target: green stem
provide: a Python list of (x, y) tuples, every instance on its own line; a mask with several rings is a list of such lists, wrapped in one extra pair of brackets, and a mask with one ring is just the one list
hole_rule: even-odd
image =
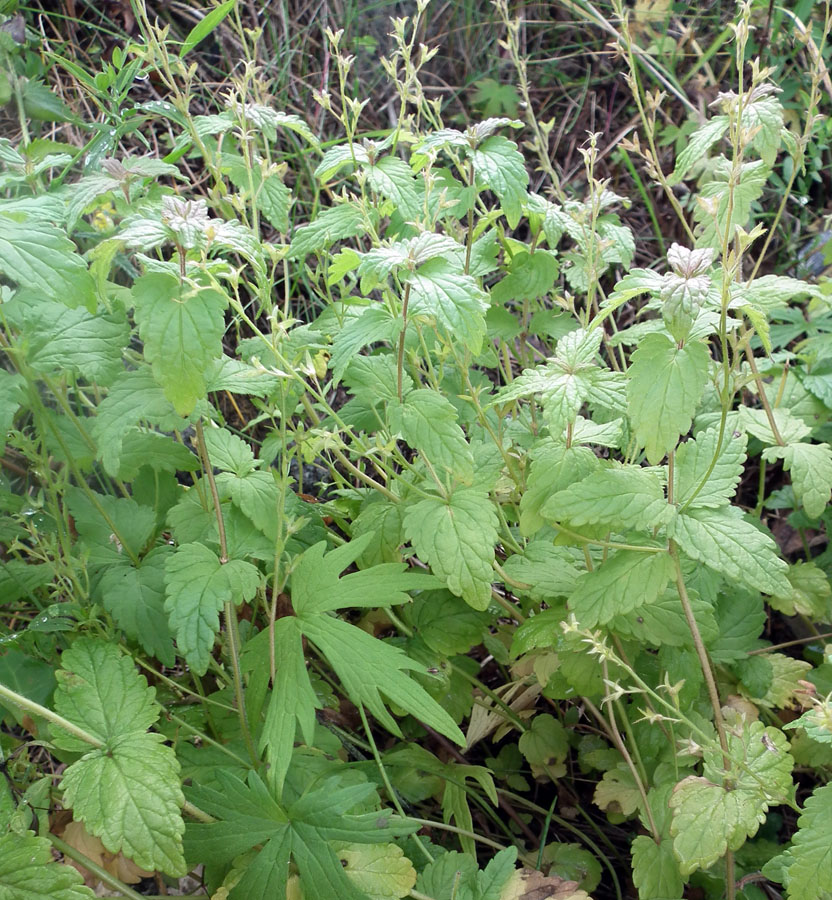
[[(229, 600), (224, 603), (224, 616), (229, 656), (231, 661), (234, 690), (238, 716), (245, 745), (254, 766), (259, 768), (260, 762), (254, 746), (246, 713), (245, 698), (239, 655), (239, 643), (236, 610), (233, 600)], [(219, 496), (207, 448), (202, 421), (198, 420), (196, 424), (196, 434), (199, 453), (211, 494), (218, 526), (220, 550), (219, 564), (224, 565), (228, 562), (227, 539)]]
[(472, 839), (499, 851), (507, 849), (506, 847), (490, 839), (467, 830), (441, 822), (413, 817), (408, 817), (410, 821), (416, 822), (425, 826), (442, 830)]
[(78, 726), (51, 710), (21, 695), (0, 683), (0, 699), (7, 701), (17, 708), (46, 720), (94, 747), (100, 749), (106, 746), (103, 742), (82, 728)]
[[(374, 759), (390, 799), (399, 814), (403, 818), (407, 818), (396, 791), (391, 783), (375, 742), (363, 705), (359, 703), (358, 710), (371, 750)], [(420, 850), (429, 863), (434, 861), (434, 857), (424, 845), (417, 835), (413, 836)]]
[(402, 308), (402, 328), (399, 337), (397, 359), (397, 394), (400, 404), (403, 398), (403, 369), (408, 308), (411, 288), (411, 283), (407, 282), (404, 289)]
[(714, 721), (723, 755), (723, 764), (726, 771), (730, 768), (730, 759), (725, 727), (721, 709), (721, 704), (712, 665), (695, 619), (690, 601), (684, 581), (681, 565), (675, 543), (672, 539), (670, 545), (670, 554), (674, 564), (677, 589), (684, 614), (690, 631), (706, 684), (714, 716)]

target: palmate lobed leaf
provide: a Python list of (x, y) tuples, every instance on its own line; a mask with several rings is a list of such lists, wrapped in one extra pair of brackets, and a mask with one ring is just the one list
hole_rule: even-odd
[(349, 877), (331, 842), (348, 842), (356, 845), (387, 844), (396, 836), (411, 833), (418, 828), (418, 824), (380, 812), (354, 814), (349, 811), (375, 797), (375, 787), (369, 783), (344, 787), (336, 775), (287, 805), (280, 804), (255, 772), (249, 774), (247, 784), (226, 771), (218, 775), (222, 791), (201, 787), (192, 790), (194, 802), (218, 819), (214, 824), (191, 824), (186, 837), (189, 858), (199, 860), (211, 858), (221, 863), (228, 863), (245, 851), (260, 844), (257, 854), (229, 895), (234, 900), (238, 898), (286, 896), (290, 859), (297, 867), (305, 894), (312, 897), (337, 897), (342, 900), (366, 900), (366, 896)]
[(385, 705), (385, 698), (453, 740), (464, 745), (463, 735), (448, 713), (407, 672), (425, 670), (401, 650), (328, 613), (341, 607), (381, 607), (409, 602), (408, 590), (436, 588), (440, 584), (434, 576), (407, 570), (407, 565), (398, 563), (383, 564), (339, 577), (339, 573), (360, 556), (374, 538), (372, 531), (327, 553), (323, 541), (308, 549), (298, 561), (292, 579), (292, 603), (296, 616), (282, 619), (275, 625), (275, 657), (278, 667), (261, 740), (273, 768), (275, 782), (280, 789), (287, 772), (297, 728), (307, 743), (312, 743), (315, 720), (314, 711), (318, 705), (306, 668), (302, 637), (309, 639), (325, 655), (353, 702), (361, 703), (393, 734), (401, 732)]

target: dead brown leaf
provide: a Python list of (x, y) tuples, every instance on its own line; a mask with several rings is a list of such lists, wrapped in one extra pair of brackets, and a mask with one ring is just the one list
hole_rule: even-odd
[[(115, 854), (108, 852), (97, 837), (89, 834), (81, 822), (71, 821), (64, 829), (61, 837), (65, 842), (112, 875), (127, 884), (134, 884), (153, 874), (139, 868), (136, 864), (121, 853)], [(99, 879), (80, 864), (68, 858), (66, 862), (74, 866), (83, 876), (87, 885), (94, 888)]]
[(540, 871), (524, 868), (516, 871), (501, 893), (500, 900), (593, 900), (586, 892), (579, 888), (578, 882), (566, 880), (555, 876), (544, 876)]

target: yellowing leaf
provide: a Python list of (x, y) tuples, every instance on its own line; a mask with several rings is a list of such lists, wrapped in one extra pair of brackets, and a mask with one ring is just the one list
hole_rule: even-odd
[(417, 873), (409, 859), (405, 857), (401, 848), (394, 844), (369, 845), (363, 844), (350, 844), (337, 851), (348, 878), (367, 896), (368, 900), (398, 900), (407, 896), (416, 883)]

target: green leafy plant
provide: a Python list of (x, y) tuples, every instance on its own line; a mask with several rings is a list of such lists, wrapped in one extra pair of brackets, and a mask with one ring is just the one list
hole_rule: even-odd
[[(344, 137), (323, 147), (307, 121), (272, 107), (253, 59), (215, 111), (193, 109), (195, 71), (183, 58), (223, 23), (240, 25), (233, 2), (215, 5), (179, 46), (137, 6), (141, 36), (98, 76), (77, 75), (117, 127), (109, 153), (133, 125), (126, 74), (152, 71), (169, 97), (140, 111), (167, 123), (159, 154), (94, 158), (44, 144), (35, 164), (31, 112), (20, 105), (21, 142), (0, 141), (6, 199), (0, 207), (0, 340), (8, 362), (0, 372), (0, 415), (8, 436), (0, 492), (3, 604), (0, 698), (9, 728), (0, 741), (7, 781), (0, 783), (0, 884), (9, 895), (92, 896), (74, 870), (52, 858), (48, 842), (126, 897), (136, 892), (59, 836), (58, 817), (78, 822), (110, 852), (173, 881), (194, 872), (209, 895), (504, 900), (526, 896), (681, 898), (690, 884), (706, 897), (754, 897), (758, 880), (781, 883), (789, 898), (823, 898), (832, 890), (827, 844), (830, 668), (821, 627), (832, 619), (826, 527), (832, 490), (825, 285), (759, 272), (809, 149), (825, 68), (811, 69), (804, 131), (787, 128), (771, 70), (747, 58), (753, 9), (742, 5), (734, 28), (738, 84), (721, 95), (669, 167), (659, 150), (657, 119), (665, 97), (643, 91), (639, 54), (622, 8), (619, 41), (642, 134), (627, 147), (677, 217), (680, 236), (660, 259), (635, 267), (638, 242), (627, 224), (629, 202), (598, 177), (599, 135), (582, 148), (586, 195), (569, 197), (546, 155), (550, 127), (534, 118), (517, 22), (497, 3), (532, 139), (518, 145), (519, 121), (504, 116), (451, 128), (421, 90), (420, 73), (434, 52), (417, 41), (427, 2), (394, 23), (386, 69), (400, 109), (389, 134), (365, 136), (341, 31), (326, 34), (339, 90), (316, 95)], [(316, 160), (320, 205), (308, 209), (294, 193), (287, 148), (299, 141)], [(761, 199), (790, 170), (780, 210), (761, 225)], [(549, 184), (529, 180), (534, 154)], [(203, 195), (187, 178), (196, 168), (205, 175)], [(792, 640), (787, 616), (806, 632)]]

